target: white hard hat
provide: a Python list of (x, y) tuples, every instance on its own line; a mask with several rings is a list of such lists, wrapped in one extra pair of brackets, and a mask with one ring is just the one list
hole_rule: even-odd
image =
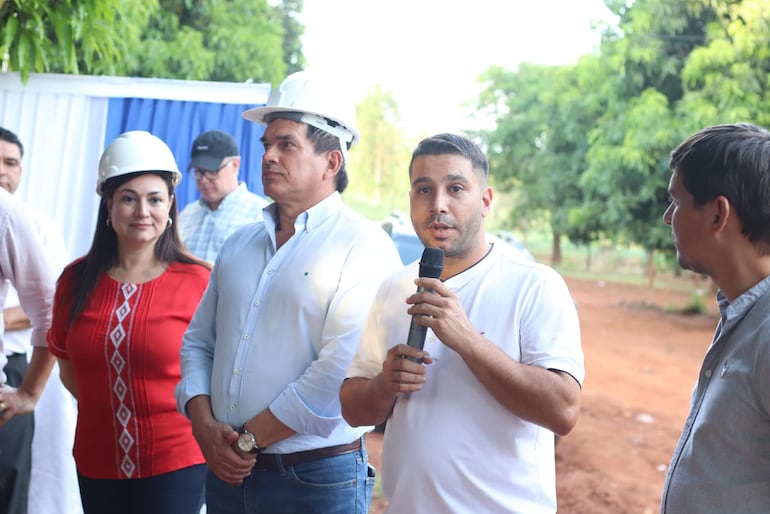
[(151, 171), (167, 172), (171, 174), (173, 187), (177, 185), (182, 178), (173, 154), (164, 141), (148, 132), (139, 130), (125, 132), (112, 141), (100, 157), (96, 190), (98, 194), (102, 196), (102, 187), (104, 182), (111, 178), (136, 172)]
[(272, 91), (265, 106), (247, 110), (242, 115), (245, 119), (266, 125), (272, 119), (270, 115), (276, 113), (298, 113), (300, 121), (336, 136), (340, 141), (343, 154), (359, 140), (359, 134), (355, 127), (355, 105), (349, 101), (349, 97), (343, 96), (337, 84), (306, 71), (298, 71), (285, 78), (278, 88)]

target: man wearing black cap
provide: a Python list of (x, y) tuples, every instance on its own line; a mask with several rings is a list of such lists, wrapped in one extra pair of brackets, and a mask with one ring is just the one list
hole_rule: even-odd
[(194, 176), (200, 199), (187, 205), (179, 216), (180, 234), (184, 243), (191, 252), (198, 257), (213, 263), (224, 240), (239, 227), (262, 219), (262, 208), (268, 204), (267, 200), (248, 191), (245, 183), (239, 184), (240, 153), (236, 142), (233, 137), (223, 131), (213, 130), (202, 133), (196, 138), (192, 146), (189, 170)]

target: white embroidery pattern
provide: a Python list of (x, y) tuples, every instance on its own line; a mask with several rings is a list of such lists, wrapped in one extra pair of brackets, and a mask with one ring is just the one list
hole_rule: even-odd
[[(131, 478), (136, 470), (136, 463), (132, 458), (132, 449), (136, 443), (136, 427), (132, 419), (133, 414), (126, 397), (129, 391), (128, 382), (130, 380), (127, 368), (127, 354), (130, 350), (127, 338), (130, 326), (132, 307), (130, 300), (138, 290), (138, 286), (134, 284), (121, 284), (120, 289), (123, 295), (123, 301), (115, 311), (116, 324), (109, 334), (111, 344), (109, 361), (114, 373), (114, 379), (112, 385), (112, 391), (117, 402), (117, 409), (113, 410), (120, 430), (118, 438), (118, 445), (122, 452), (119, 458), (119, 468), (127, 478)], [(134, 304), (138, 298), (134, 298)]]

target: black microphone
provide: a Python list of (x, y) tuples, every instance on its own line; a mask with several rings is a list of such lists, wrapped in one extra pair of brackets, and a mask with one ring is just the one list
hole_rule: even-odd
[[(444, 253), (442, 249), (426, 247), (422, 255), (419, 265), (419, 277), (440, 278), (443, 270), (444, 262)], [(414, 323), (415, 316), (412, 316), (412, 320), (410, 326), (406, 345), (422, 350), (428, 327)], [(418, 293), (431, 290), (420, 286), (416, 289)], [(408, 357), (408, 359), (414, 362), (419, 362), (417, 358)]]

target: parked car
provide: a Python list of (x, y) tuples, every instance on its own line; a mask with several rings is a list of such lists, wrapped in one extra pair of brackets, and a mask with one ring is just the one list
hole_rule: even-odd
[(536, 260), (534, 256), (526, 247), (513, 233), (506, 231), (496, 231), (496, 233), (492, 236), (512, 246), (517, 249), (520, 253), (528, 259), (534, 262)]
[(401, 258), (402, 262), (406, 264), (413, 262), (421, 257), (424, 247), (414, 231), (409, 217), (400, 211), (395, 211), (381, 223), (382, 228), (390, 235), (394, 242)]

